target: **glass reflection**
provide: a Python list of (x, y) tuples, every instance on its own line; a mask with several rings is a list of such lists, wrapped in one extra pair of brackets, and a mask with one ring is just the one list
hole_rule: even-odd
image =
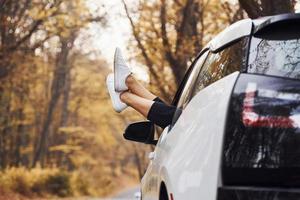
[(286, 77), (300, 79), (300, 39), (284, 40), (269, 40), (257, 38), (253, 37), (251, 43), (249, 58), (249, 65), (248, 72), (253, 73), (266, 74), (270, 75)]
[[(225, 179), (230, 182), (241, 181), (245, 183), (249, 181), (253, 183), (258, 182), (266, 184), (272, 182), (283, 185), (296, 184), (300, 184), (300, 176), (299, 172), (300, 166), (300, 130), (297, 116), (300, 114), (300, 101), (298, 97), (300, 93), (300, 85), (299, 81), (255, 75), (243, 74), (237, 83), (232, 97), (228, 119), (228, 121), (224, 143), (223, 160), (223, 171)], [(258, 84), (253, 104), (253, 111), (257, 116), (265, 119), (282, 118), (287, 118), (292, 121), (291, 126), (281, 126), (281, 124), (267, 123), (248, 125), (244, 125), (242, 114), (245, 108), (244, 106), (247, 86), (249, 82)], [(235, 173), (234, 179), (232, 175), (225, 173)]]
[(197, 78), (195, 85), (194, 91), (192, 92), (192, 96), (196, 95), (198, 92), (209, 85), (234, 72), (239, 71), (246, 66), (246, 55), (248, 47), (248, 38), (244, 38), (231, 46), (226, 48), (221, 51), (215, 53), (211, 52), (210, 53), (207, 58)]

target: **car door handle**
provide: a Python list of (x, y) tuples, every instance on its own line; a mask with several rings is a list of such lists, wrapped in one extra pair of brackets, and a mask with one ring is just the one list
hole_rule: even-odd
[(148, 156), (149, 160), (153, 160), (155, 157), (155, 152), (150, 152)]

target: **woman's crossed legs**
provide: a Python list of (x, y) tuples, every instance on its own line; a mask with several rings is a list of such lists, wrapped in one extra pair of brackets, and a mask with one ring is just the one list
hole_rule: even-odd
[(115, 111), (120, 112), (128, 106), (130, 106), (140, 113), (152, 122), (163, 128), (167, 126), (172, 123), (173, 114), (175, 113), (176, 107), (167, 105), (161, 100), (149, 91), (144, 87), (133, 77), (130, 69), (125, 62), (122, 56), (121, 52), (118, 47), (115, 52), (114, 61), (114, 74), (109, 74), (107, 77), (106, 82), (109, 94), (111, 98), (113, 107)]
[(125, 103), (129, 106), (133, 108), (140, 113), (145, 117), (154, 123), (163, 128), (167, 126), (172, 123), (172, 118), (176, 110), (176, 107), (167, 105), (161, 100), (156, 96), (149, 91), (144, 87), (130, 74), (126, 79), (126, 83), (128, 90), (121, 93), (120, 97), (121, 101)]

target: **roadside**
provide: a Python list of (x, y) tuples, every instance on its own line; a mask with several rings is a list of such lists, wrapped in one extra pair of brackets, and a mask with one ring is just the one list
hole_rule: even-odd
[(122, 191), (118, 194), (112, 197), (111, 200), (131, 200), (135, 199), (135, 194), (140, 191), (140, 186), (134, 186), (136, 187), (129, 188)]
[(46, 199), (53, 200), (133, 200), (138, 199), (135, 197), (136, 193), (140, 191), (140, 186), (138, 185), (132, 185), (134, 186), (127, 187), (122, 190), (121, 190), (110, 196), (104, 198), (94, 197), (70, 197), (66, 198), (52, 197), (46, 198), (48, 197), (26, 197), (19, 194), (12, 193), (6, 192), (1, 192), (0, 190), (0, 200), (30, 200), (28, 199), (35, 200), (48, 200)]
[(116, 194), (109, 197), (104, 198), (90, 197), (86, 197), (72, 198), (56, 199), (59, 200), (137, 200), (137, 198), (135, 196), (136, 193), (140, 191), (140, 187), (141, 186), (137, 185), (125, 189)]

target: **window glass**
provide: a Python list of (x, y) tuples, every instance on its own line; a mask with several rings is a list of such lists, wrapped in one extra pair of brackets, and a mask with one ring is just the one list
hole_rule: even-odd
[(279, 40), (275, 40), (265, 39), (253, 37), (251, 41), (251, 46), (249, 56), (249, 65), (248, 72), (252, 73), (265, 74), (293, 78), (300, 79), (300, 39)]
[(240, 71), (246, 64), (247, 43), (248, 39), (243, 39), (238, 42), (229, 47), (228, 47), (221, 51), (216, 53), (210, 52), (201, 70), (195, 83), (195, 86), (192, 93), (191, 98), (195, 95), (201, 90), (207, 86), (224, 77), (236, 71)]

